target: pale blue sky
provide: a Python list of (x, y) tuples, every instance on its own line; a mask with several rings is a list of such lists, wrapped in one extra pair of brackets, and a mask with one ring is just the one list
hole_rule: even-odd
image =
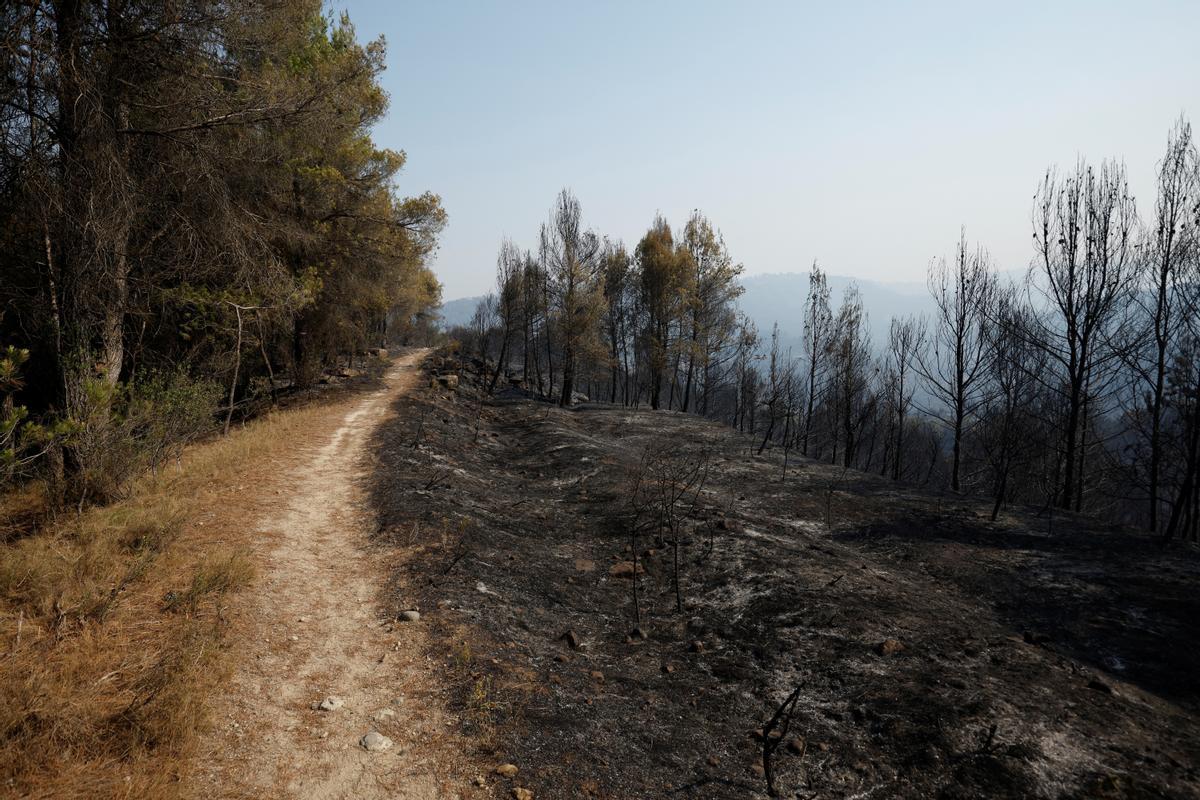
[(493, 2), (342, 0), (362, 38), (387, 37), (389, 69), (382, 79), (393, 100), (390, 115), (375, 131), (380, 144), (407, 151), (409, 162), (399, 187), (407, 194), (429, 189), (440, 194), (450, 217), (434, 267), (449, 299), (483, 293), (492, 283), (496, 251), (504, 235), (531, 249), (556, 192), (566, 185), (580, 198), (588, 226), (633, 245), (659, 210), (677, 225), (696, 207), (711, 217), (748, 273), (803, 271), (815, 257), (832, 273), (879, 280), (921, 280), (930, 257), (950, 251), (963, 224), (1005, 270), (1023, 268), (1029, 261), (1031, 197), (1046, 166), (1115, 155), (1126, 162), (1143, 217), (1151, 211), (1153, 172), (1172, 122), (1183, 112), (1200, 125), (1200, 2), (920, 3)]

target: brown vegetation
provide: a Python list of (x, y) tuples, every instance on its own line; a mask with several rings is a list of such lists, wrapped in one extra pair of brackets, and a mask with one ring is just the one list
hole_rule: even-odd
[(4, 497), (6, 525), (0, 556), (0, 794), (31, 798), (188, 797), (188, 759), (207, 722), (209, 696), (228, 676), (229, 595), (250, 581), (254, 567), (247, 554), (247, 515), (253, 499), (245, 487), (269, 485), (272, 462), (288, 454), (297, 439), (326, 412), (321, 405), (269, 415), (223, 438), (193, 447), (175, 463), (135, 481), (126, 499), (109, 506), (50, 516), (35, 487)]

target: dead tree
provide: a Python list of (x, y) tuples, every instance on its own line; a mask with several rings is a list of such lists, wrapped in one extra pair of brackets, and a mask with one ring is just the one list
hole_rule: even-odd
[(487, 390), (489, 395), (493, 393), (500, 376), (507, 367), (511, 346), (511, 342), (521, 324), (522, 274), (522, 255), (516, 246), (508, 239), (502, 243), (497, 259), (496, 283), (497, 287), (495, 310), (500, 323), (501, 333), (501, 344), (496, 367)]
[(893, 426), (894, 448), (892, 456), (892, 478), (897, 481), (902, 477), (905, 429), (908, 411), (912, 404), (914, 387), (911, 375), (915, 359), (924, 342), (924, 328), (916, 318), (908, 317), (901, 319), (893, 318), (890, 325), (888, 348), (886, 355), (886, 381), (888, 406), (891, 413), (891, 422)]
[(1033, 224), (1037, 256), (1027, 283), (1050, 313), (1035, 318), (1030, 334), (1055, 368), (1051, 387), (1061, 395), (1065, 409), (1061, 438), (1062, 476), (1058, 500), (1060, 507), (1082, 509), (1083, 434), (1097, 376), (1120, 354), (1111, 345), (1135, 276), (1132, 237), (1137, 216), (1122, 164), (1105, 161), (1096, 169), (1082, 161), (1065, 178), (1052, 169), (1047, 172), (1036, 194)]
[(826, 277), (814, 261), (809, 278), (809, 291), (805, 306), (804, 331), (804, 345), (807, 375), (806, 386), (806, 403), (801, 451), (804, 456), (808, 457), (814, 411), (822, 386), (832, 344), (833, 318), (829, 302), (830, 295)]
[(926, 409), (929, 414), (945, 423), (952, 432), (951, 490), (961, 491), (961, 470), (963, 439), (984, 399), (985, 380), (990, 352), (985, 328), (986, 316), (995, 300), (996, 285), (987, 254), (982, 248), (969, 249), (964, 233), (960, 238), (953, 264), (941, 258), (929, 267), (928, 284), (935, 308), (928, 339), (928, 347), (917, 351), (916, 366), (937, 406)]
[[(660, 440), (650, 444), (644, 451), (631, 500), (635, 510), (635, 519), (646, 519), (646, 526), (656, 531), (658, 539), (671, 544), (673, 557), (672, 584), (677, 613), (683, 611), (681, 580), (681, 542), (685, 521), (694, 517), (707, 481), (710, 459), (708, 451), (691, 451), (672, 440)], [(636, 537), (633, 541), (636, 559)], [(637, 567), (635, 560), (634, 565), (635, 580)], [(634, 526), (635, 536), (639, 526)]]

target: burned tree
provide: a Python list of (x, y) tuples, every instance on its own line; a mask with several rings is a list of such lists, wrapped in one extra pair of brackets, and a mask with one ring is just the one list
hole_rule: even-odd
[(1029, 285), (1050, 312), (1033, 319), (1030, 335), (1053, 367), (1050, 388), (1061, 396), (1065, 412), (1061, 425), (1061, 478), (1057, 501), (1062, 508), (1083, 509), (1082, 476), (1087, 449), (1084, 437), (1089, 413), (1096, 413), (1097, 381), (1120, 353), (1111, 346), (1134, 279), (1133, 240), (1136, 213), (1123, 166), (1106, 160), (1097, 169), (1081, 161), (1072, 172), (1063, 177), (1053, 170), (1048, 170), (1036, 194), (1034, 214), (1034, 241), (1038, 257), (1030, 268)]
[(969, 249), (964, 233), (960, 238), (953, 264), (941, 258), (929, 266), (928, 285), (935, 306), (934, 317), (930, 325), (928, 347), (917, 350), (916, 366), (930, 394), (938, 405), (928, 410), (929, 414), (942, 421), (952, 432), (952, 461), (950, 471), (950, 488), (956, 492), (961, 491), (961, 470), (963, 439), (984, 399), (985, 379), (990, 353), (986, 331), (986, 317), (995, 300), (996, 286), (987, 254), (982, 248)]

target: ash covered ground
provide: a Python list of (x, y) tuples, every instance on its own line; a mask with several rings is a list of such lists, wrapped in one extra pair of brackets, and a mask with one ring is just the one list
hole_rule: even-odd
[[(587, 404), (564, 411), (510, 387), (486, 399), (469, 365), (454, 391), (436, 382), (397, 401), (397, 416), (379, 431), (371, 493), (379, 518), (378, 543), (401, 556), (389, 599), (396, 613), (417, 607), (434, 634), (428, 655), (450, 688), (444, 702), (483, 757), (520, 767), (513, 779), (489, 774), (485, 786), (464, 786), (463, 797), (508, 797), (520, 785), (539, 798), (764, 797), (761, 728), (794, 688), (800, 689), (789, 732), (771, 759), (781, 797), (1013, 797), (1200, 797), (1200, 553), (1185, 547), (1165, 549), (1142, 535), (1081, 518), (1015, 508), (991, 524), (986, 504), (923, 492), (888, 480), (796, 458), (784, 474), (782, 453), (754, 454), (757, 442), (694, 416)], [(678, 533), (682, 611), (676, 609), (673, 538), (648, 531), (631, 541), (632, 483), (648, 447), (708, 454), (704, 489)], [(631, 561), (636, 554), (642, 623), (635, 634)], [(448, 372), (438, 356), (425, 369)]]

